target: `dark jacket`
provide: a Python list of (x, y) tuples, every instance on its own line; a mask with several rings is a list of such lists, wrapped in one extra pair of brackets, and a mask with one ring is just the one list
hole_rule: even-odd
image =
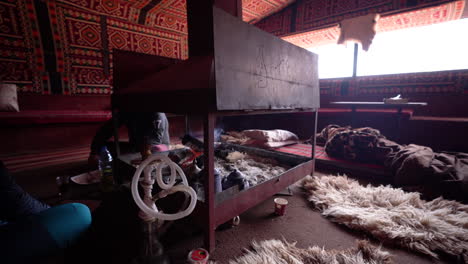
[[(117, 125), (119, 126), (126, 125), (128, 130), (129, 142), (134, 152), (140, 151), (145, 144), (156, 145), (163, 144), (168, 145), (170, 144), (169, 133), (169, 124), (165, 113), (157, 112), (122, 112), (117, 114)], [(94, 137), (91, 146), (91, 154), (98, 154), (101, 147), (105, 145), (107, 140), (113, 136), (113, 124), (112, 120), (108, 120), (98, 131)]]

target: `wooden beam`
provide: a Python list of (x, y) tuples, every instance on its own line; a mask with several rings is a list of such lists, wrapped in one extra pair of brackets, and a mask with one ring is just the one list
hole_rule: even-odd
[(239, 18), (242, 20), (242, 1), (240, 0), (215, 0), (214, 3), (215, 6), (222, 9), (230, 14)]
[(227, 12), (232, 15), (242, 19), (242, 0), (187, 0), (187, 15), (188, 27), (189, 49), (189, 57), (210, 55), (214, 53), (213, 21), (213, 15), (212, 11), (213, 5)]

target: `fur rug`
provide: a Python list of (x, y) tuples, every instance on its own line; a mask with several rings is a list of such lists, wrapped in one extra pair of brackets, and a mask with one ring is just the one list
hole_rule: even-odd
[(294, 243), (290, 243), (278, 240), (267, 240), (259, 243), (253, 242), (252, 247), (246, 254), (236, 259), (229, 262), (229, 264), (300, 264), (304, 263), (325, 264), (384, 264), (391, 263), (391, 255), (387, 252), (381, 250), (373, 246), (368, 241), (359, 241), (357, 247), (341, 251), (332, 250), (328, 251), (317, 246), (306, 249), (297, 248)]
[(363, 231), (386, 243), (399, 245), (437, 258), (437, 252), (441, 251), (461, 258), (468, 263), (468, 206), (455, 201), (446, 200), (441, 197), (428, 202), (420, 199), (420, 193), (407, 192), (387, 186), (362, 186), (356, 181), (343, 176), (308, 177), (304, 180), (303, 185), (310, 195), (308, 199), (321, 211), (323, 215), (328, 217), (333, 221), (347, 226), (351, 228)]

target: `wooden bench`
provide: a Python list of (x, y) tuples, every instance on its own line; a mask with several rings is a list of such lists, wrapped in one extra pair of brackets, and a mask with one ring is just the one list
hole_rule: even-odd
[(0, 151), (0, 158), (12, 172), (29, 170), (66, 163), (82, 161), (86, 160), (89, 153), (89, 145), (96, 130), (101, 123), (111, 118), (111, 111), (52, 110), (27, 110), (18, 112), (0, 112), (0, 138), (2, 147)]
[(43, 124), (77, 123), (88, 123), (103, 122), (111, 118), (111, 111), (94, 111), (72, 110), (25, 110), (27, 111), (13, 112), (0, 112), (0, 126), (9, 126), (14, 125), (25, 126)]
[[(30, 110), (18, 112), (0, 112), (0, 137), (2, 148), (0, 151), (0, 160), (2, 160), (10, 171), (15, 172), (22, 172), (70, 163), (86, 162), (89, 152), (92, 139), (101, 124), (111, 118), (111, 112), (109, 111), (49, 110)], [(175, 130), (182, 130), (183, 117), (169, 115), (171, 122), (171, 135), (176, 136)], [(127, 136), (126, 127), (121, 128), (121, 136), (120, 140), (128, 140)]]
[(89, 154), (89, 146), (78, 146), (76, 147), (71, 147), (59, 149), (51, 149), (44, 151), (35, 151), (20, 153), (16, 153), (9, 155), (1, 155), (0, 158), (8, 169), (13, 173), (27, 171), (69, 163), (86, 162)]

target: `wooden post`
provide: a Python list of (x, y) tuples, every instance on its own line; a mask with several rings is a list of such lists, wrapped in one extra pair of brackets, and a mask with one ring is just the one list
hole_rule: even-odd
[(119, 134), (119, 123), (118, 116), (119, 114), (116, 108), (112, 106), (112, 120), (113, 128), (114, 144), (116, 156), (114, 157), (113, 158), (113, 179), (116, 184), (121, 184), (123, 183), (123, 179), (122, 172), (118, 170), (116, 165), (117, 161), (120, 157), (121, 153), (120, 149)]
[(242, 19), (242, 0), (187, 0), (187, 19), (188, 23), (189, 57), (212, 55), (214, 51), (213, 22), (213, 18), (212, 9), (213, 5), (229, 13)]
[(212, 113), (207, 113), (204, 119), (204, 161), (205, 179), (204, 183), (205, 197), (205, 221), (204, 225), (205, 229), (204, 241), (205, 247), (210, 253), (214, 251), (215, 247), (215, 230), (216, 226), (215, 219), (215, 191), (214, 186), (215, 182), (214, 175), (214, 137), (215, 115)]
[(231, 14), (232, 15), (237, 17), (242, 20), (242, 1), (240, 0), (215, 0), (214, 3), (215, 6)]
[[(318, 117), (318, 109), (315, 109), (314, 116), (314, 127), (313, 131), (312, 150), (311, 156), (314, 161), (316, 160), (315, 152), (316, 148), (316, 141)], [(311, 176), (313, 176), (312, 174)]]

